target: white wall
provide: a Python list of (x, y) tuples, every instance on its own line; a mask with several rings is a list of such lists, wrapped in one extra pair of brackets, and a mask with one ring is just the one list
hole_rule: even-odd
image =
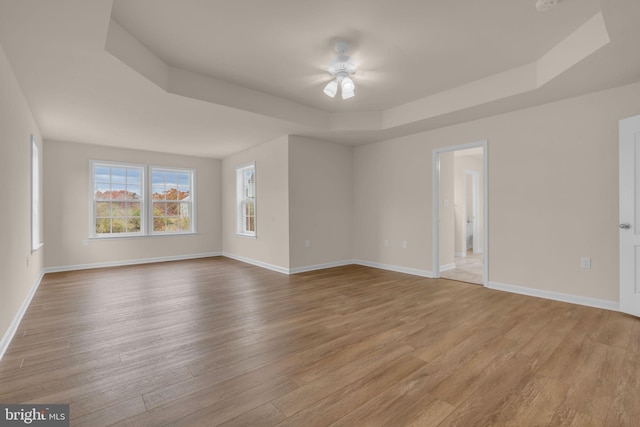
[[(226, 158), (222, 162), (223, 231), (222, 236), (222, 244), (224, 253), (230, 256), (265, 265), (271, 268), (285, 270), (289, 270), (289, 165), (288, 159), (289, 137), (285, 136)], [(236, 167), (255, 161), (256, 173), (256, 198), (257, 214), (255, 238), (236, 235)]]
[[(483, 216), (483, 207), (484, 203), (483, 190), (483, 160), (481, 156), (471, 156), (464, 155), (455, 157), (455, 207), (456, 213), (455, 236), (456, 234), (455, 249), (456, 253), (466, 253), (466, 226), (467, 216), (472, 214), (471, 200), (472, 201), (470, 186), (467, 191), (467, 180), (471, 182), (471, 178), (466, 175), (466, 171), (478, 172), (478, 211), (476, 221), (478, 225), (478, 246), (482, 252), (484, 241)], [(467, 211), (465, 213), (465, 205)]]
[[(489, 279), (494, 282), (612, 301), (618, 301), (618, 120), (640, 113), (640, 83), (531, 108), (356, 148), (354, 154), (355, 188), (355, 257), (359, 259), (428, 271), (432, 269), (431, 228), (431, 161), (433, 149), (488, 139), (489, 225)], [(592, 257), (591, 270), (580, 269), (580, 256)], [(409, 248), (403, 251), (397, 243), (405, 238), (409, 240)], [(387, 238), (393, 244), (386, 249), (381, 243)]]
[[(297, 136), (289, 136), (289, 192), (290, 214), (290, 265), (292, 269), (333, 263), (351, 260), (353, 253), (353, 169), (353, 149), (349, 147)], [(304, 245), (307, 240), (310, 246)]]
[[(93, 145), (45, 140), (46, 154), (44, 160), (44, 182), (45, 240), (48, 244), (45, 259), (45, 267), (53, 269), (68, 268), (162, 258), (187, 257), (219, 253), (221, 249), (221, 207), (220, 184), (221, 161), (217, 160)], [(89, 198), (91, 181), (90, 160), (137, 163), (159, 166), (191, 168), (195, 170), (195, 186), (197, 234), (185, 235), (100, 239), (90, 239), (87, 247), (83, 247), (83, 240), (87, 240), (90, 232), (90, 205)]]
[(9, 344), (2, 337), (8, 338), (9, 327), (38, 279), (43, 266), (43, 248), (31, 253), (31, 144), (30, 137), (32, 133), (40, 145), (41, 155), (44, 151), (41, 142), (41, 137), (31, 113), (2, 47), (0, 45), (0, 182), (2, 182), (2, 204), (4, 208), (4, 217), (0, 225), (0, 353), (4, 344)]

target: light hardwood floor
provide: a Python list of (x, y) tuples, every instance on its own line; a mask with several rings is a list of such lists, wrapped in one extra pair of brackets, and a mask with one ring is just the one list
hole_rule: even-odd
[(165, 424), (191, 426), (316, 426), (405, 425), (428, 426), (638, 425), (640, 418), (640, 320), (623, 314), (501, 292), (449, 280), (432, 280), (359, 266), (350, 266), (288, 276), (220, 257), (206, 259), (51, 274), (46, 275), (0, 367), (0, 403), (70, 403), (71, 425), (159, 426)]

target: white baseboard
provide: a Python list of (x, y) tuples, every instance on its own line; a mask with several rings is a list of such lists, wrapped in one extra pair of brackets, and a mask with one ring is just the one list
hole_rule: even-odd
[(449, 264), (445, 264), (447, 265), (440, 266), (440, 272), (443, 272), (455, 269), (456, 268), (456, 264), (455, 263), (451, 263)]
[(279, 266), (252, 259), (240, 256), (228, 252), (224, 252), (220, 255), (229, 258), (249, 264), (285, 274), (289, 274), (289, 269), (284, 267)]
[(294, 274), (325, 269), (330, 268), (340, 267), (348, 265), (353, 265), (355, 262), (352, 260), (343, 260), (345, 261), (340, 261), (321, 264), (299, 267), (289, 269), (289, 274)]
[(619, 311), (619, 303), (614, 301), (604, 300), (550, 291), (523, 287), (494, 282), (490, 282), (487, 284), (487, 288), (503, 291), (530, 296), (570, 303), (597, 308), (615, 311)]
[(455, 257), (459, 257), (463, 258), (467, 256), (467, 253), (465, 252), (455, 252), (454, 255)]
[(4, 335), (0, 341), (0, 360), (1, 360), (9, 346), (18, 329), (19, 325), (27, 310), (41, 282), (45, 272), (41, 271), (38, 277), (32, 287), (29, 293), (23, 302)]
[(223, 256), (253, 265), (265, 268), (285, 274), (295, 274), (304, 272), (349, 265), (359, 265), (386, 270), (408, 274), (429, 278), (433, 278), (433, 273), (429, 271), (400, 266), (384, 264), (360, 260), (347, 260), (295, 268), (290, 269), (270, 264), (229, 253), (223, 252), (222, 255)]
[(143, 264), (152, 263), (193, 259), (221, 256), (222, 252), (210, 252), (212, 253), (189, 254), (184, 255), (150, 258), (118, 261), (95, 263), (86, 264), (51, 267), (47, 267), (44, 269), (44, 273), (48, 273), (69, 271), (89, 269), (121, 266)]
[(392, 265), (360, 260), (354, 260), (353, 264), (365, 266), (382, 269), (386, 270), (419, 276), (429, 278), (433, 278), (433, 272), (425, 270), (418, 269), (407, 267)]

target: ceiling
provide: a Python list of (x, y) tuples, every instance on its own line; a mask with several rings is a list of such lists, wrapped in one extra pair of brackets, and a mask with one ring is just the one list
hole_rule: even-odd
[[(460, 0), (438, 1), (412, 0), (352, 0), (348, 1), (264, 0), (224, 1), (176, 0), (0, 0), (0, 41), (44, 138), (220, 158), (286, 134), (304, 135), (345, 144), (360, 144), (393, 138), (586, 93), (640, 81), (640, 2), (636, 0), (560, 0), (556, 8), (546, 13), (537, 13), (534, 0)], [(338, 39), (351, 43), (350, 53), (358, 67), (354, 77), (357, 96), (348, 100), (326, 97), (321, 90), (330, 79), (326, 69), (335, 54), (332, 47)]]

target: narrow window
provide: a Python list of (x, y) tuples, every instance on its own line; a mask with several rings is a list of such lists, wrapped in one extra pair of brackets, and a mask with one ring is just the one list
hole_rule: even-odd
[(40, 197), (41, 193), (40, 182), (40, 151), (37, 143), (33, 135), (31, 135), (31, 238), (31, 245), (32, 251), (36, 251), (42, 246), (41, 235), (41, 217), (40, 212), (41, 206)]
[(255, 163), (251, 163), (237, 168), (237, 233), (243, 235), (252, 236), (256, 236), (256, 184)]
[(152, 233), (194, 233), (194, 172), (190, 170), (159, 168), (151, 168), (151, 191), (153, 224)]
[(118, 163), (104, 163), (92, 162), (93, 188), (92, 212), (93, 218), (91, 236), (96, 237), (142, 235), (145, 229), (144, 212), (144, 166)]

